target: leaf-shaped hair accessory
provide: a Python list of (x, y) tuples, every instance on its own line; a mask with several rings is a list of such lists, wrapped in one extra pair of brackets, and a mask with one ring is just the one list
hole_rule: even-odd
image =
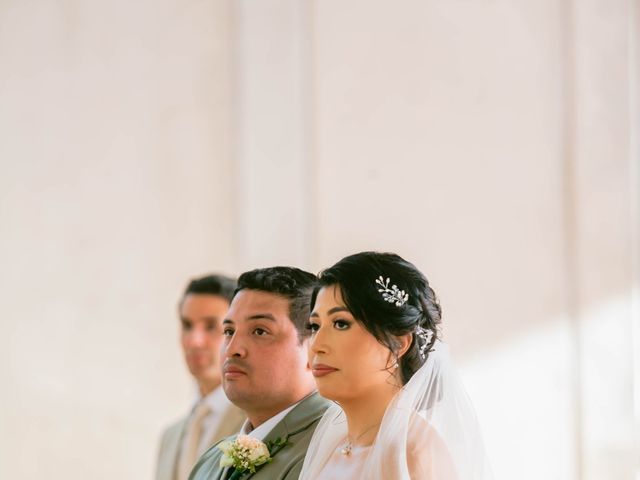
[(378, 291), (381, 293), (384, 300), (390, 303), (395, 303), (396, 307), (401, 307), (408, 301), (409, 295), (403, 290), (401, 290), (393, 283), (389, 289), (390, 280), (387, 276), (386, 280), (382, 275), (375, 281), (378, 286)]

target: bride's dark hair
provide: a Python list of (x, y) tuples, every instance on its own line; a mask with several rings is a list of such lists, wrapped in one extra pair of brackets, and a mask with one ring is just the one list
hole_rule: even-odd
[[(389, 348), (395, 357), (400, 369), (403, 384), (407, 383), (424, 362), (438, 336), (438, 326), (441, 322), (441, 308), (434, 292), (425, 276), (411, 263), (393, 253), (361, 252), (344, 258), (331, 267), (321, 272), (319, 276), (319, 285), (313, 292), (311, 300), (312, 309), (320, 288), (335, 285), (340, 289), (345, 305), (356, 319), (382, 344)], [(376, 281), (381, 275), (384, 280), (390, 278), (389, 289), (394, 285), (408, 294), (408, 299), (399, 306), (394, 302), (385, 301)], [(398, 353), (400, 345), (396, 337), (412, 333), (412, 339), (409, 349), (398, 359)], [(428, 335), (419, 334), (422, 330), (433, 332)]]

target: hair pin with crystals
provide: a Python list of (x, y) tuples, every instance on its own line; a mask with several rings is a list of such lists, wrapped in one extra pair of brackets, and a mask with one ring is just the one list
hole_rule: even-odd
[(396, 306), (399, 307), (403, 306), (408, 300), (409, 296), (404, 290), (401, 290), (394, 284), (389, 288), (390, 279), (388, 278), (384, 279), (382, 275), (376, 280), (376, 284), (379, 286), (378, 291), (382, 293), (382, 296), (384, 300), (390, 303), (395, 303)]
[(434, 332), (430, 329), (426, 329), (420, 326), (416, 326), (416, 335), (422, 340), (422, 344), (419, 348), (419, 353), (423, 361), (426, 359), (427, 353), (426, 348), (430, 344), (433, 337)]

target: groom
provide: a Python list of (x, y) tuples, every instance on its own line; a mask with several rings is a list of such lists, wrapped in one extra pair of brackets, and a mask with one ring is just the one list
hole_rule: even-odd
[[(222, 383), (228, 399), (245, 412), (248, 417), (240, 433), (249, 435), (270, 447), (270, 461), (256, 467), (256, 473), (219, 465), (224, 454), (217, 444), (206, 451), (193, 468), (188, 480), (222, 480), (226, 479), (291, 480), (298, 479), (306, 451), (318, 421), (329, 404), (317, 394), (314, 380), (307, 363), (306, 323), (309, 316), (310, 291), (316, 286), (317, 278), (312, 274), (293, 267), (273, 267), (250, 271), (239, 276), (237, 289), (223, 324), (224, 342), (222, 348), (223, 372)], [(236, 435), (226, 439), (233, 442)]]

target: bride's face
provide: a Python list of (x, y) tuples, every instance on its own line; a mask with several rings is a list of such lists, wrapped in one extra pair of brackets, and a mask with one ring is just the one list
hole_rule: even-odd
[(390, 350), (383, 345), (356, 320), (346, 307), (339, 287), (334, 285), (322, 288), (319, 292), (310, 319), (311, 338), (309, 350), (309, 362), (318, 387), (319, 393), (324, 397), (332, 400), (343, 401), (369, 395), (375, 395), (381, 386), (390, 386), (390, 366), (393, 362)]

